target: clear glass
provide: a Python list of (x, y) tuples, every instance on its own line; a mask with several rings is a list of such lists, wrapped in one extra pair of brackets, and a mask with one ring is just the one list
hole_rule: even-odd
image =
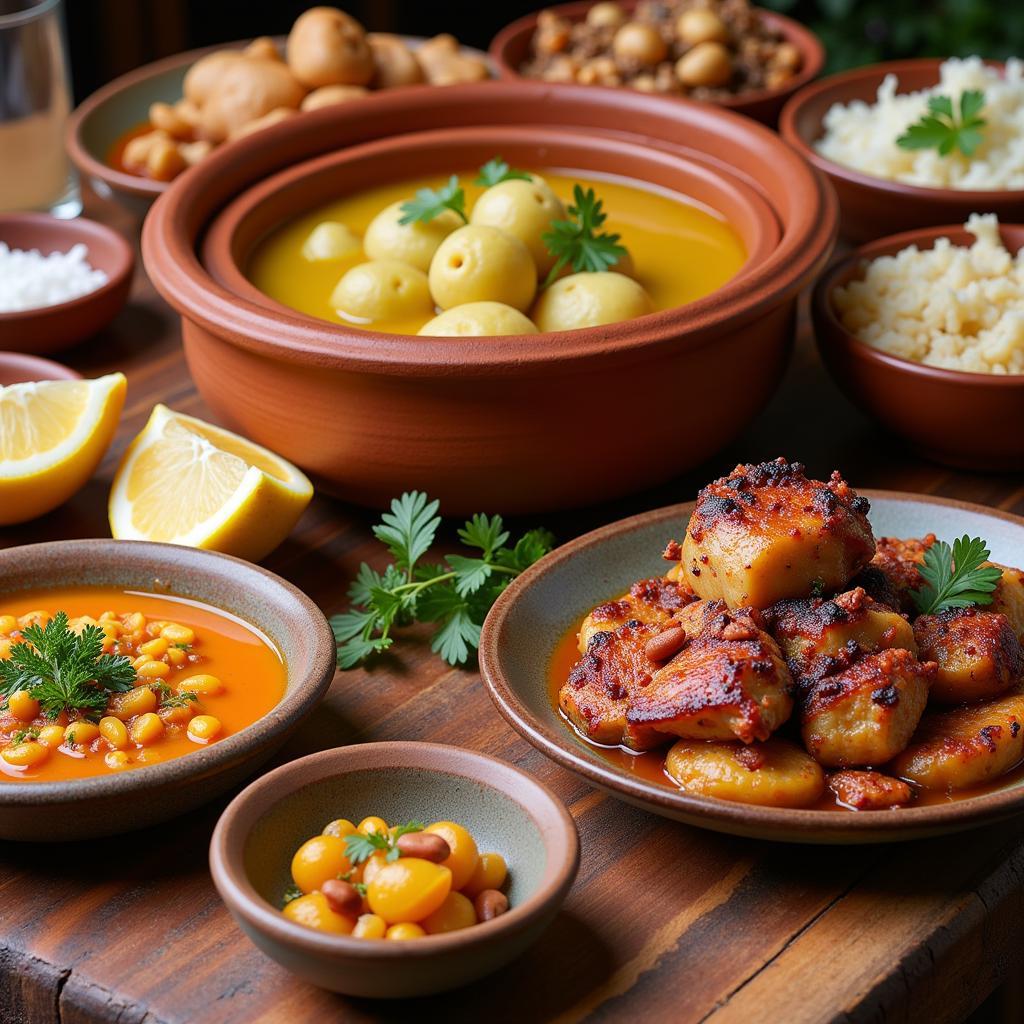
[(62, 0), (0, 0), (0, 211), (41, 210), (62, 218), (75, 217), (82, 211), (78, 183), (65, 149), (65, 128), (71, 105)]

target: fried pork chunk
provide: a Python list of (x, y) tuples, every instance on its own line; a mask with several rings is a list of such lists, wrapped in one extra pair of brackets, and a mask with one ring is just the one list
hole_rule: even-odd
[(951, 609), (931, 615), (922, 615), (915, 620), (913, 630), (922, 659), (936, 662), (938, 667), (931, 691), (933, 699), (945, 703), (955, 703), (992, 698), (1006, 691), (1019, 681), (1024, 671), (1024, 651), (1006, 615), (973, 607)]
[(780, 600), (839, 590), (871, 559), (876, 546), (866, 514), (870, 506), (835, 472), (827, 483), (807, 479), (802, 465), (779, 459), (772, 462), (737, 466), (731, 474), (701, 489), (682, 546), (682, 565), (692, 588), (704, 600), (724, 599), (728, 606), (765, 608)]
[(890, 649), (863, 656), (842, 671), (813, 682), (801, 695), (801, 731), (807, 751), (821, 764), (834, 767), (870, 766), (884, 764), (905, 748), (923, 713), (936, 667), (933, 663), (920, 663), (911, 652), (901, 649)]
[(591, 611), (582, 624), (579, 633), (579, 648), (582, 654), (586, 652), (591, 639), (596, 633), (613, 631), (625, 622), (633, 620), (645, 623), (665, 623), (678, 616), (682, 609), (699, 599), (686, 584), (663, 577), (656, 577), (635, 582), (628, 592), (620, 598), (598, 606)]
[(874, 556), (862, 580), (857, 580), (873, 597), (910, 614), (914, 614), (916, 609), (910, 596), (911, 592), (920, 588), (924, 582), (919, 570), (926, 553), (937, 540), (933, 533), (919, 539), (901, 539), (888, 537), (878, 538)]
[(913, 792), (907, 783), (876, 771), (852, 770), (843, 770), (829, 774), (828, 785), (840, 803), (857, 810), (878, 810), (896, 807), (911, 802)]
[(873, 599), (859, 587), (829, 599), (818, 598), (786, 600), (775, 605), (764, 614), (770, 631), (779, 644), (792, 674), (799, 680), (816, 680), (847, 667), (861, 654), (892, 648), (901, 648), (917, 654), (914, 631), (905, 617)]
[(704, 625), (666, 665), (655, 672), (649, 684), (633, 691), (626, 713), (631, 744), (647, 748), (658, 734), (705, 740), (739, 740), (746, 743), (765, 739), (791, 716), (792, 706), (792, 680), (774, 640), (761, 627), (760, 614), (749, 609), (730, 613), (721, 602), (705, 608)]
[(985, 608), (989, 611), (1001, 613), (1006, 616), (1017, 637), (1024, 645), (1024, 573), (1020, 569), (999, 566), (1002, 570), (1002, 575), (992, 595), (992, 603)]

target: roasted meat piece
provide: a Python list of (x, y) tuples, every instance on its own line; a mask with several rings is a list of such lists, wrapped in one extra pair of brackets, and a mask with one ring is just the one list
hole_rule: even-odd
[(905, 748), (923, 713), (936, 667), (933, 663), (920, 663), (911, 652), (901, 649), (890, 649), (863, 656), (842, 671), (813, 682), (801, 695), (800, 717), (803, 739), (809, 753), (823, 765), (836, 767), (882, 765)]
[(828, 785), (840, 803), (857, 810), (879, 810), (897, 807), (910, 802), (913, 794), (910, 786), (905, 782), (876, 771), (854, 770), (843, 770), (829, 774)]
[[(912, 615), (917, 611), (910, 596), (911, 592), (920, 588), (923, 583), (919, 570), (927, 551), (937, 540), (933, 533), (919, 539), (903, 539), (884, 537), (877, 540), (875, 554), (867, 571), (866, 581), (861, 583), (870, 594)], [(880, 597), (870, 580), (878, 578), (872, 573), (880, 573), (885, 586), (884, 596)]]
[(827, 483), (807, 479), (802, 465), (780, 459), (758, 465), (738, 465), (729, 476), (707, 485), (699, 493), (682, 548), (682, 563), (690, 585), (705, 600), (722, 599), (731, 607), (765, 608), (780, 600), (842, 589), (854, 574), (870, 561), (876, 547), (867, 516), (869, 505), (835, 472)]
[(585, 654), (592, 636), (599, 632), (613, 631), (627, 621), (634, 620), (645, 623), (665, 623), (677, 616), (684, 607), (698, 600), (690, 587), (683, 583), (663, 577), (656, 577), (635, 582), (628, 592), (617, 599), (595, 607), (584, 620), (579, 630), (579, 650)]

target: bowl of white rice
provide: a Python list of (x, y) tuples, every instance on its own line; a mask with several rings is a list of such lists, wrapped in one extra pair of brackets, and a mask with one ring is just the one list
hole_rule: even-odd
[(1005, 224), (991, 214), (971, 216), (964, 224), (904, 232), (864, 245), (831, 267), (814, 286), (812, 312), (819, 352), (838, 386), (852, 402), (919, 453), (944, 464), (974, 470), (1014, 472), (1024, 469), (1024, 254), (1024, 224)]
[[(867, 241), (901, 231), (966, 221), (973, 212), (991, 212), (1007, 223), (1024, 221), (1024, 63), (1016, 59), (1001, 63), (972, 58), (909, 60), (877, 64), (824, 78), (801, 89), (787, 104), (780, 117), (780, 131), (784, 138), (830, 179), (840, 199), (843, 235), (854, 241)], [(948, 98), (958, 119), (964, 93), (980, 93), (983, 97), (977, 138), (968, 155), (957, 146), (945, 154), (935, 146), (910, 148), (897, 142), (906, 136), (909, 128), (930, 115), (929, 102)]]

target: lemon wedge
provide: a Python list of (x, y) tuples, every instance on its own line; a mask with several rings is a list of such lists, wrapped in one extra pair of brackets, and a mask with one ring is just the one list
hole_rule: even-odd
[(144, 429), (129, 446), (116, 473), (109, 501), (110, 526), (114, 538), (156, 541), (209, 549), (256, 561), (268, 554), (286, 537), (313, 496), (312, 484), (297, 468), (270, 451), (224, 429), (157, 405)]
[(80, 489), (94, 473), (115, 434), (125, 399), (126, 377), (119, 372), (93, 380), (71, 380), (22, 383), (0, 387), (0, 525), (23, 522), (55, 509)]

